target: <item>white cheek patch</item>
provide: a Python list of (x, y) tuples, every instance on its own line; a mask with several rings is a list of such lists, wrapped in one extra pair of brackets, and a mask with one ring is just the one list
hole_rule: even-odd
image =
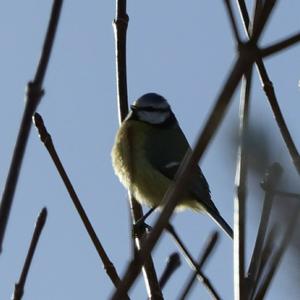
[(159, 124), (165, 122), (170, 116), (170, 112), (166, 111), (167, 112), (160, 112), (162, 111), (157, 112), (153, 111), (149, 112), (150, 111), (143, 111), (141, 110), (137, 112), (139, 119), (148, 123), (155, 124)]

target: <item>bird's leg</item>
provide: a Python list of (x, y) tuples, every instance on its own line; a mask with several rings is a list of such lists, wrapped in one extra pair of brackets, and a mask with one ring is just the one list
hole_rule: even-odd
[(144, 228), (151, 230), (153, 228), (144, 222), (152, 213), (157, 207), (153, 207), (147, 212), (138, 220), (133, 225), (133, 232), (135, 236), (136, 234), (136, 232)]
[(140, 218), (135, 224), (135, 226), (139, 226), (139, 224), (141, 224), (145, 222), (145, 221), (152, 213), (157, 207), (155, 207), (157, 206), (153, 207)]

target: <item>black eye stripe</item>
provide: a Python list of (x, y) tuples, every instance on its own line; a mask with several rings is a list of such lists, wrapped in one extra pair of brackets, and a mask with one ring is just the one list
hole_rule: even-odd
[(169, 108), (159, 108), (149, 107), (151, 106), (147, 107), (138, 107), (134, 105), (131, 105), (131, 109), (134, 111), (141, 111), (156, 112), (168, 112), (169, 110)]

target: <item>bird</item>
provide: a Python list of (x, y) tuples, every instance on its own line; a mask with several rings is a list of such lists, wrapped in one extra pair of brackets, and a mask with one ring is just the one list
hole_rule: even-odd
[[(153, 209), (162, 206), (164, 195), (170, 186), (175, 180), (176, 173), (187, 151), (191, 151), (191, 148), (168, 102), (163, 96), (152, 92), (143, 95), (139, 98), (130, 106), (130, 110), (127, 116), (121, 124), (117, 132), (111, 153), (112, 163), (115, 173), (121, 182), (141, 205), (145, 205)], [(233, 239), (233, 232), (231, 228), (223, 218), (213, 202), (209, 186), (207, 181), (202, 172), (201, 168), (197, 165), (193, 170), (190, 179), (183, 196), (180, 200), (176, 207), (176, 212), (188, 208), (198, 212), (205, 212)]]

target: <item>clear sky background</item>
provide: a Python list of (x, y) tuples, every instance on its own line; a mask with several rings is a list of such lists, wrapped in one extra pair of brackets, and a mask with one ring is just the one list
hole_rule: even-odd
[[(42, 114), (66, 169), (104, 247), (121, 275), (124, 270), (131, 254), (130, 226), (126, 192), (114, 175), (111, 165), (110, 152), (118, 125), (115, 74), (115, 49), (112, 22), (115, 12), (115, 1), (65, 1), (54, 47), (44, 85), (46, 92), (37, 110)], [(152, 91), (160, 93), (168, 99), (189, 141), (193, 143), (207, 116), (235, 58), (235, 45), (224, 6), (223, 1), (184, 1), (164, 0), (142, 1), (128, 1), (129, 26), (128, 31), (128, 90), (130, 103), (144, 93)], [(0, 299), (9, 299), (22, 267), (36, 217), (43, 206), (47, 206), (49, 215), (32, 264), (25, 290), (24, 300), (83, 299), (107, 299), (113, 288), (92, 245), (49, 156), (33, 128), (31, 132), (0, 259)], [(33, 78), (45, 33), (52, 1), (29, 0), (25, 1), (5, 1), (0, 4), (0, 102), (0, 182), (3, 189), (24, 106), (24, 90), (27, 82)], [(215, 204), (231, 225), (233, 217), (233, 199), (235, 166), (232, 159), (236, 149), (230, 145), (232, 139), (231, 128), (237, 122), (239, 93), (237, 90), (230, 109), (220, 129), (204, 155), (201, 166), (210, 185)], [(266, 60), (266, 64), (276, 88), (280, 104), (296, 143), (300, 148), (299, 129), (299, 113), (300, 45)], [(232, 241), (221, 233), (221, 241), (204, 271), (214, 284), (223, 299), (233, 299), (232, 260)], [(279, 1), (260, 43), (265, 45), (299, 31), (300, 2), (296, 0)], [(217, 226), (207, 217), (187, 211), (175, 216), (173, 222), (180, 235), (196, 258), (209, 234)], [(281, 139), (258, 79), (255, 73), (251, 109), (251, 121), (279, 140), (274, 150), (275, 158), (288, 160), (287, 152)], [(287, 274), (296, 271), (289, 256), (285, 256), (267, 299), (283, 299), (289, 290), (289, 299), (298, 299), (294, 283)], [(255, 193), (249, 189), (247, 254), (250, 255), (257, 226), (257, 216), (260, 208), (252, 195), (264, 196), (258, 187), (260, 178), (252, 178)], [(162, 272), (167, 256), (177, 249), (168, 235), (164, 235), (155, 249), (154, 258), (158, 274)], [(165, 299), (175, 299), (190, 270), (184, 262), (164, 289)], [(140, 279), (131, 291), (132, 299), (146, 299), (143, 281)], [(207, 291), (197, 283), (189, 299), (209, 299)]]

